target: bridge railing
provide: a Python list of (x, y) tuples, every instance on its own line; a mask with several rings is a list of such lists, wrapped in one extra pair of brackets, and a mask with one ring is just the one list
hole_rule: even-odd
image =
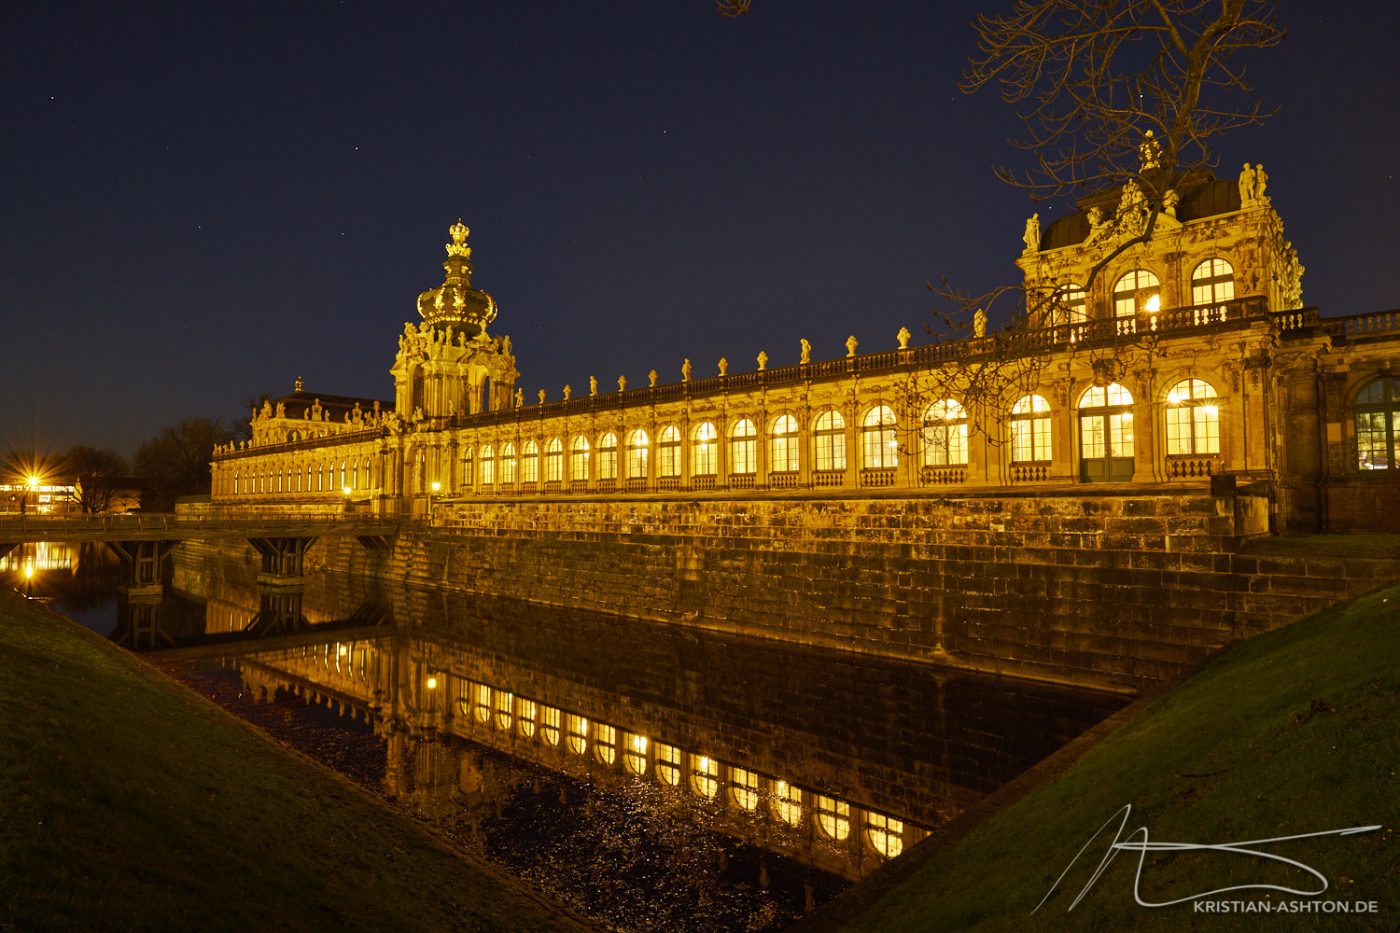
[(287, 510), (206, 507), (193, 514), (161, 513), (126, 513), (103, 515), (75, 514), (51, 515), (21, 515), (13, 513), (0, 514), (0, 540), (8, 533), (43, 533), (46, 537), (70, 535), (117, 537), (127, 533), (142, 536), (163, 532), (184, 535), (201, 532), (258, 530), (314, 526), (363, 529), (378, 529), (399, 525), (399, 519), (352, 513), (309, 513), (305, 511)]

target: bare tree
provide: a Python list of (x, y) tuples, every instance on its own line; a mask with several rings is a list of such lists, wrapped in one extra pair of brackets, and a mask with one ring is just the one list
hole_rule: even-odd
[(59, 471), (62, 478), (73, 485), (72, 501), (85, 513), (96, 514), (106, 512), (110, 506), (113, 495), (127, 472), (127, 464), (115, 451), (76, 445), (65, 454)]

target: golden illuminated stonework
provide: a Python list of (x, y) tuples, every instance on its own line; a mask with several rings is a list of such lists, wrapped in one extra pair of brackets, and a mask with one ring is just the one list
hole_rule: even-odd
[(495, 300), (488, 293), (471, 287), (471, 247), (465, 243), (470, 230), (459, 219), (449, 230), (452, 241), (445, 246), (448, 257), (443, 266), (446, 273), (444, 284), (419, 294), (417, 305), (421, 317), (430, 325), (441, 327), (451, 324), (457, 332), (464, 333), (469, 337), (485, 332), (486, 327), (496, 318), (498, 311)]

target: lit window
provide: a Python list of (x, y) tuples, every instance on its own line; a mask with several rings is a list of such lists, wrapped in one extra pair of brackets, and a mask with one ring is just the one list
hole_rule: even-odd
[(902, 821), (879, 814), (870, 813), (866, 815), (866, 836), (872, 848), (881, 855), (887, 858), (894, 858), (902, 852), (904, 826)]
[(544, 478), (547, 483), (557, 483), (562, 481), (563, 475), (563, 449), (561, 440), (557, 437), (549, 439), (546, 443), (544, 458)]
[(564, 718), (567, 749), (572, 753), (582, 755), (587, 747), (588, 719), (574, 714), (566, 714)]
[(680, 768), (681, 754), (678, 748), (658, 742), (655, 746), (655, 768), (658, 779), (663, 783), (674, 787), (680, 785)]
[(1197, 307), (1194, 312), (1194, 322), (1198, 324), (1223, 321), (1226, 310), (1225, 303), (1234, 299), (1235, 295), (1233, 268), (1229, 262), (1219, 258), (1210, 258), (1199, 264), (1192, 273), (1192, 304)]
[(774, 785), (771, 807), (775, 818), (793, 827), (798, 827), (802, 820), (802, 803), (803, 795), (800, 789), (782, 780), (777, 780)]
[[(461, 464), (461, 482), (462, 486), (470, 488), (474, 482), (474, 477), (473, 472), (474, 462), (473, 453), (471, 448), (465, 448), (463, 454)], [(368, 474), (366, 471), (366, 484), (368, 487)]]
[(511, 728), (513, 720), (513, 694), (503, 690), (496, 690), (494, 697), (495, 719), (498, 728), (507, 731)]
[(594, 738), (594, 750), (595, 756), (600, 763), (607, 765), (615, 764), (617, 753), (617, 741), (616, 730), (613, 726), (605, 724), (596, 724)]
[(636, 429), (628, 436), (626, 457), (627, 475), (628, 479), (637, 478), (645, 479), (648, 475), (649, 435), (644, 429)]
[(964, 407), (955, 400), (945, 399), (931, 404), (924, 413), (924, 466), (966, 465), (967, 461), (968, 421)]
[(730, 795), (735, 804), (744, 810), (751, 811), (755, 810), (758, 804), (759, 797), (758, 790), (758, 776), (752, 771), (731, 766), (729, 774), (730, 784), (729, 790)]
[(697, 795), (707, 799), (712, 799), (717, 795), (719, 784), (718, 778), (719, 766), (715, 760), (706, 756), (697, 756), (693, 755), (689, 757), (691, 762), (690, 773), (690, 788)]
[(575, 437), (571, 444), (571, 457), (570, 478), (574, 481), (587, 481), (589, 477), (589, 463), (590, 445), (588, 439), (581, 435)]
[(517, 480), (517, 456), (514, 444), (508, 442), (502, 446), (500, 454), (500, 481), (503, 486), (514, 486)]
[(598, 479), (603, 480), (615, 480), (617, 476), (617, 467), (618, 445), (616, 433), (607, 432), (600, 438), (598, 448)]
[(638, 776), (644, 776), (647, 768), (648, 739), (644, 736), (633, 734), (626, 734), (624, 744), (624, 764), (628, 772)]
[(697, 426), (693, 432), (691, 470), (692, 476), (714, 476), (717, 472), (717, 430), (713, 423), (706, 421)]
[(896, 435), (896, 420), (893, 410), (887, 406), (880, 405), (869, 410), (862, 420), (862, 468), (867, 469), (893, 468), (898, 465), (898, 445)]
[(1198, 379), (1187, 379), (1176, 384), (1167, 393), (1166, 419), (1168, 455), (1217, 455), (1220, 450), (1219, 411), (1217, 393), (1209, 383)]
[(1129, 458), (1133, 456), (1134, 446), (1132, 396), (1121, 384), (1113, 383), (1107, 386), (1090, 386), (1081, 396), (1079, 402), (1081, 437), (1081, 457), (1087, 461), (1109, 458)]
[(849, 803), (820, 794), (813, 794), (813, 807), (816, 824), (823, 834), (832, 839), (838, 841), (846, 839), (850, 832)]
[(539, 457), (538, 446), (532, 439), (524, 444), (522, 452), (521, 477), (522, 482), (528, 484), (537, 484), (539, 476)]
[(818, 414), (813, 424), (814, 464), (817, 471), (844, 471), (846, 467), (846, 427), (842, 415), (834, 408)]
[(799, 468), (799, 431), (798, 422), (790, 415), (783, 415), (773, 422), (769, 440), (769, 472), (781, 473), (786, 472), (796, 472)]
[(1118, 279), (1113, 288), (1114, 311), (1117, 318), (1131, 318), (1144, 313), (1154, 313), (1160, 310), (1160, 284), (1156, 275), (1149, 271), (1141, 269), (1135, 269), (1126, 273)]
[(541, 735), (545, 742), (552, 746), (558, 746), (560, 739), (560, 730), (561, 714), (559, 709), (547, 706), (541, 706), (539, 710), (540, 716), (540, 729)]
[[(1070, 283), (1061, 286), (1056, 290), (1052, 299), (1052, 308), (1051, 323), (1060, 326), (1080, 324), (1087, 320), (1085, 289), (1076, 284)], [(1075, 339), (1072, 334), (1070, 339)]]
[(459, 696), (459, 709), (465, 715), (469, 715), (481, 723), (486, 723), (490, 721), (492, 708), (492, 692), (489, 686), (482, 684), (470, 684), (466, 682), (459, 682), (462, 693)]
[(1009, 423), (1011, 460), (1018, 463), (1051, 461), (1051, 420), (1049, 403), (1040, 395), (1029, 395), (1021, 398), (1012, 407)]
[(1397, 458), (1397, 441), (1400, 437), (1400, 378), (1384, 377), (1368, 383), (1357, 397), (1354, 414), (1357, 442), (1358, 468), (1362, 470), (1383, 470), (1400, 468)]
[(516, 716), (517, 728), (521, 736), (527, 739), (534, 737), (536, 729), (537, 705), (531, 700), (519, 699), (516, 703)]
[(756, 459), (756, 430), (753, 422), (748, 419), (740, 419), (730, 429), (730, 454), (729, 473), (738, 475), (755, 473), (757, 468)]
[(489, 486), (495, 484), (495, 477), (494, 468), (495, 464), (494, 455), (494, 447), (491, 445), (482, 446), (480, 459), (481, 461), (481, 481), (483, 485)]
[(658, 476), (667, 478), (678, 477), (681, 473), (681, 436), (678, 428), (672, 424), (663, 428), (658, 437), (657, 449), (658, 457)]

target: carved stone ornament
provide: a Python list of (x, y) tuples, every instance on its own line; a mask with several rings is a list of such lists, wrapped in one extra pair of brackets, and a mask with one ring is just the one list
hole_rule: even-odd
[(902, 326), (896, 335), (898, 342), (898, 346), (900, 350), (907, 350), (909, 341), (912, 335), (908, 328)]

